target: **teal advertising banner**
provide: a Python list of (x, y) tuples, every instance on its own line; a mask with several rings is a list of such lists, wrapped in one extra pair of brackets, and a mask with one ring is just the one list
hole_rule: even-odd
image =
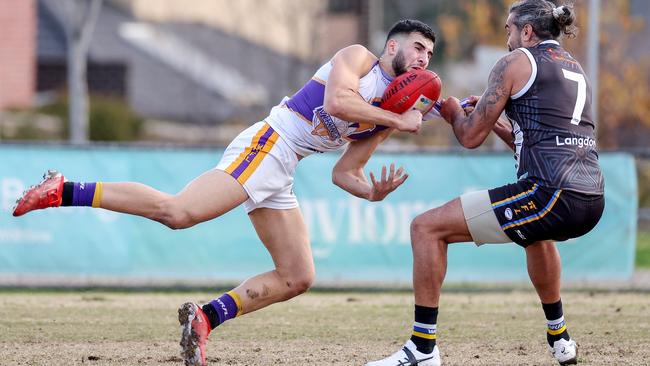
[[(242, 207), (217, 219), (185, 230), (174, 231), (158, 223), (138, 217), (89, 208), (62, 208), (37, 211), (20, 218), (12, 218), (11, 211), (14, 201), (29, 184), (35, 184), (47, 168), (57, 168), (71, 181), (134, 181), (144, 183), (171, 194), (178, 192), (193, 178), (216, 165), (223, 151), (214, 149), (151, 149), (128, 147), (79, 148), (59, 146), (0, 146), (0, 276), (18, 279), (22, 276), (53, 277), (112, 278), (125, 281), (129, 279), (233, 282), (273, 268), (271, 259), (258, 238)], [(515, 180), (513, 157), (508, 154), (380, 154), (372, 158), (367, 168), (377, 173), (383, 165), (394, 163), (411, 174), (407, 181), (384, 201), (372, 203), (351, 196), (331, 183), (331, 170), (339, 155), (333, 153), (313, 156), (301, 161), (297, 170), (294, 188), (310, 231), (317, 272), (317, 284), (410, 284), (412, 265), (409, 231), (410, 222), (416, 215), (469, 191), (499, 186)], [(601, 154), (606, 181), (606, 206), (604, 216), (596, 228), (584, 237), (559, 244), (563, 262), (563, 279), (573, 281), (625, 280), (632, 276), (636, 241), (637, 187), (634, 160), (629, 154)], [(451, 245), (449, 250), (448, 281), (495, 282), (527, 281), (524, 250), (515, 244), (475, 246), (469, 243)]]

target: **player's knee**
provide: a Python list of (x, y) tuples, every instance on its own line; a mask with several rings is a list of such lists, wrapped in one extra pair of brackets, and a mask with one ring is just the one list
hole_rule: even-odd
[(424, 214), (421, 214), (415, 217), (411, 223), (410, 230), (412, 237), (417, 235), (428, 234), (436, 230), (435, 221), (431, 220), (431, 216), (428, 212)]
[(170, 228), (174, 230), (184, 229), (193, 226), (197, 223), (190, 213), (182, 207), (175, 204), (172, 199), (161, 204), (158, 215), (158, 221)]
[(313, 283), (313, 279), (298, 279), (298, 280), (294, 282), (291, 286), (292, 286), (289, 290), (289, 291), (293, 298), (293, 296), (297, 296), (306, 292), (310, 289)]
[(188, 228), (194, 226), (194, 223), (187, 217), (183, 215), (178, 214), (174, 215), (171, 215), (162, 223), (173, 230), (179, 230)]
[(289, 298), (297, 296), (304, 293), (310, 289), (315, 279), (315, 274), (313, 270), (293, 274), (290, 276), (284, 279), (285, 284), (287, 293)]
[(417, 251), (422, 248), (429, 248), (430, 245), (438, 243), (447, 239), (448, 231), (444, 226), (444, 219), (440, 216), (442, 211), (434, 210), (422, 214), (416, 217), (411, 223), (410, 232), (411, 236), (412, 250)]

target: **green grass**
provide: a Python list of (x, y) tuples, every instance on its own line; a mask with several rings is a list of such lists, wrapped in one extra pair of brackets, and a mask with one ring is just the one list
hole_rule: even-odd
[(644, 269), (650, 269), (650, 232), (646, 231), (639, 231), (637, 238), (636, 261), (636, 267)]

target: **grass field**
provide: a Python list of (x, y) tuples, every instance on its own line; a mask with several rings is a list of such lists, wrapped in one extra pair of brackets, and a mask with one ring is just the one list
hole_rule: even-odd
[[(0, 293), (0, 365), (181, 365), (177, 344), (178, 332), (176, 306), (189, 299), (204, 302), (212, 297), (205, 293), (35, 292), (5, 291)], [(366, 361), (389, 355), (408, 338), (412, 320), (412, 295), (408, 292), (376, 293), (312, 292), (282, 304), (278, 304), (227, 323), (212, 334), (208, 348), (208, 360), (211, 365), (363, 365)], [(554, 365), (546, 347), (544, 316), (533, 291), (491, 292), (448, 292), (443, 295), (439, 320), (439, 341), (444, 365)], [(643, 293), (587, 292), (572, 291), (564, 293), (565, 313), (571, 333), (580, 346), (580, 362), (586, 365), (650, 365), (650, 295)]]
[(637, 235), (636, 265), (637, 268), (644, 269), (650, 269), (650, 232), (646, 231), (639, 231)]

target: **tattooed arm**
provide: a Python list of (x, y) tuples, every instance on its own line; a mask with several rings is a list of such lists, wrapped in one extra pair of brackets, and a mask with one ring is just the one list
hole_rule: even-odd
[(446, 99), (443, 103), (441, 110), (441, 114), (452, 126), (457, 139), (464, 147), (473, 148), (480, 146), (494, 127), (499, 117), (503, 111), (510, 96), (526, 83), (532, 70), (529, 61), (522, 51), (516, 50), (498, 60), (490, 74), (487, 88), (479, 100), (474, 110), (468, 115), (464, 112), (456, 98), (452, 97)]

